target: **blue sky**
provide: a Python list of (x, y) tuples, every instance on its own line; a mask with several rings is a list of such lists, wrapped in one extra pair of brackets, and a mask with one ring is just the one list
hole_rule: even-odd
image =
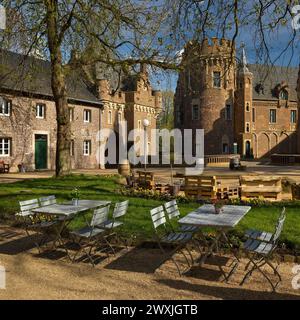
[[(300, 50), (299, 46), (300, 34), (300, 30), (296, 31), (296, 35), (291, 27), (291, 20), (287, 20), (286, 24), (278, 25), (276, 29), (271, 32), (266, 32), (266, 41), (271, 59), (272, 63), (276, 65), (298, 67), (300, 62)], [(239, 56), (240, 54), (240, 49), (242, 44), (244, 44), (248, 60), (248, 63), (252, 64), (257, 63), (265, 63), (265, 56), (262, 56), (263, 51), (259, 49), (259, 44), (260, 42), (256, 33), (256, 27), (253, 23), (246, 26), (240, 27), (239, 34), (236, 40), (236, 47)], [(171, 90), (175, 91), (178, 76), (175, 72), (170, 74), (158, 76), (157, 75), (153, 76), (154, 87), (164, 90)], [(272, 11), (264, 13), (264, 22), (266, 26), (272, 18)], [(219, 35), (217, 31), (213, 31), (209, 33), (210, 37)], [(230, 39), (232, 37), (233, 31), (229, 31), (226, 37)], [(253, 2), (249, 0), (249, 8), (253, 6)], [(292, 44), (290, 42), (294, 35), (295, 38)]]

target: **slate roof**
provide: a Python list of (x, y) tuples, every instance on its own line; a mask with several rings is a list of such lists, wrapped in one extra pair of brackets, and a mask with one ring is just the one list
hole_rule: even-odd
[[(26, 56), (6, 50), (0, 50), (0, 89), (12, 90), (29, 94), (35, 94), (49, 97), (53, 97), (51, 86), (51, 65), (49, 61), (43, 60), (30, 56)], [(80, 72), (73, 72), (72, 75), (68, 76), (66, 80), (67, 84), (67, 89), (68, 99), (73, 101), (101, 105), (101, 101), (94, 95), (85, 82)]]
[[(279, 100), (274, 93), (275, 87), (285, 81), (288, 85), (289, 91), (289, 101), (297, 101), (297, 93), (296, 89), (299, 69), (298, 67), (289, 67), (273, 66), (269, 66), (254, 64), (249, 64), (248, 67), (249, 71), (253, 73), (253, 100)], [(263, 92), (258, 92), (257, 87), (261, 83), (263, 86)]]

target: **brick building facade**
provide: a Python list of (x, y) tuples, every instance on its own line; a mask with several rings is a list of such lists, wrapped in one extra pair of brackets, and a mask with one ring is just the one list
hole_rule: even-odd
[(183, 70), (179, 76), (175, 97), (175, 127), (182, 129), (188, 128), (195, 129), (205, 129), (205, 155), (229, 154), (234, 152), (234, 145), (237, 144), (238, 151), (244, 158), (266, 158), (275, 153), (288, 154), (297, 153), (297, 133), (298, 113), (296, 88), (298, 75), (298, 68), (290, 68), (277, 66), (269, 67), (262, 65), (248, 65), (244, 49), (240, 59), (236, 58), (235, 46), (229, 40), (213, 38), (211, 44), (207, 38), (200, 44), (191, 42), (186, 45), (182, 60)]
[[(0, 50), (0, 160), (10, 164), (13, 172), (18, 169), (18, 165), (23, 164), (27, 170), (46, 169), (51, 170), (55, 168), (56, 137), (57, 133), (55, 104), (52, 98), (50, 63), (46, 61), (2, 50)], [(147, 70), (143, 66), (139, 74), (123, 80), (131, 83), (123, 86), (113, 94), (108, 79), (97, 79), (92, 88), (81, 74), (72, 74), (67, 79), (69, 110), (72, 133), (72, 138), (70, 151), (73, 168), (89, 168), (94, 169), (99, 168), (99, 154), (100, 150), (97, 135), (100, 129), (109, 128), (117, 133), (119, 121), (127, 120), (128, 124), (128, 131), (134, 128), (142, 127), (143, 120), (146, 118), (150, 120), (149, 130), (156, 127), (156, 118), (161, 109), (161, 92), (153, 90), (148, 79)]]

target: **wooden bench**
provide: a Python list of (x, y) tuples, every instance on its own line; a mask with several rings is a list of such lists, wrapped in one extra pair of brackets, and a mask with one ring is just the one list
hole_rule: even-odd
[(260, 177), (252, 176), (243, 176), (240, 178), (241, 190), (241, 199), (243, 200), (259, 198), (270, 200), (280, 201), (282, 198), (282, 178), (273, 176)]
[(9, 173), (10, 169), (10, 165), (6, 163), (3, 162), (5, 161), (0, 161), (0, 173)]

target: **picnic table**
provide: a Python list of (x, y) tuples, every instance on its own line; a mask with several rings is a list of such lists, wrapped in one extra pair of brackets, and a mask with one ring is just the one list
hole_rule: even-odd
[[(232, 252), (237, 260), (236, 267), (238, 266), (239, 258), (233, 249), (233, 245), (229, 239), (226, 234), (230, 230), (237, 226), (240, 221), (244, 218), (247, 213), (251, 210), (251, 206), (239, 206), (227, 205), (223, 207), (223, 212), (219, 214), (215, 214), (215, 209), (213, 205), (205, 205), (190, 213), (186, 216), (178, 221), (183, 225), (189, 225), (199, 227), (199, 229), (203, 239), (205, 238), (202, 233), (201, 228), (206, 227), (212, 228), (216, 230), (216, 234), (206, 252), (203, 256), (200, 257), (200, 266), (204, 265), (208, 257), (213, 254), (214, 250), (219, 248), (219, 243), (222, 238), (230, 247)], [(224, 276), (227, 281), (231, 275), (234, 271), (235, 267), (233, 268), (231, 273), (227, 276), (224, 272), (220, 266), (220, 269)]]
[(67, 249), (62, 238), (62, 234), (69, 224), (74, 216), (80, 213), (84, 212), (111, 204), (110, 201), (86, 200), (79, 200), (77, 205), (72, 205), (71, 202), (64, 204), (53, 204), (30, 210), (33, 214), (49, 216), (50, 217), (60, 217), (59, 221), (61, 222), (55, 230), (54, 229), (56, 236), (53, 243), (55, 247), (57, 242), (61, 243), (60, 244), (65, 250), (70, 259)]

